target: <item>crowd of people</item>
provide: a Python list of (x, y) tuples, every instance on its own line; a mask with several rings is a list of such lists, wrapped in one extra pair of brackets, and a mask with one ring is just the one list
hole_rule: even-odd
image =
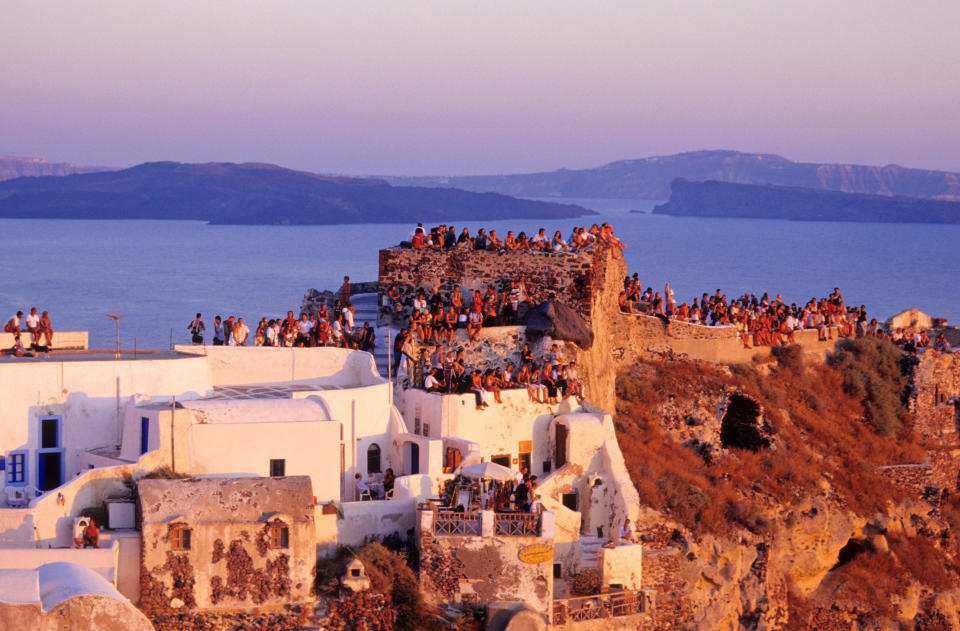
[[(31, 334), (31, 349), (41, 351), (48, 350), (53, 344), (54, 333), (48, 311), (44, 311), (40, 315), (37, 308), (33, 307), (25, 317), (23, 311), (19, 311), (7, 321), (4, 327), (4, 332), (14, 334), (14, 345), (11, 350), (15, 352), (25, 350), (22, 341), (22, 333), (27, 332)], [(46, 343), (42, 344), (44, 339)]]
[[(452, 345), (457, 329), (464, 329), (469, 340), (474, 340), (484, 326), (491, 326), (519, 324), (521, 316), (521, 308), (529, 304), (530, 298), (525, 276), (520, 275), (499, 289), (493, 284), (488, 285), (485, 291), (474, 291), (469, 300), (465, 300), (461, 287), (456, 284), (449, 294), (442, 294), (436, 286), (428, 297), (425, 291), (419, 291), (413, 301), (407, 327), (411, 335), (424, 344), (444, 343)], [(394, 314), (399, 317), (403, 310), (400, 291), (396, 283), (387, 288), (386, 297)]]
[(442, 225), (433, 227), (428, 230), (421, 224), (417, 225), (408, 241), (403, 242), (401, 246), (416, 249), (449, 250), (458, 248), (472, 250), (499, 252), (517, 251), (562, 253), (588, 250), (598, 243), (624, 248), (625, 244), (615, 236), (613, 227), (609, 223), (605, 222), (600, 225), (594, 224), (589, 228), (582, 226), (574, 227), (565, 240), (562, 231), (556, 230), (551, 238), (545, 228), (540, 228), (536, 234), (528, 235), (522, 230), (515, 235), (513, 230), (508, 230), (503, 239), (498, 235), (496, 229), (487, 230), (481, 227), (475, 235), (471, 235), (469, 229), (464, 227), (458, 235), (453, 225)]
[(749, 292), (731, 300), (718, 288), (714, 294), (705, 293), (689, 302), (677, 303), (668, 282), (662, 293), (641, 285), (637, 274), (624, 278), (624, 289), (620, 292), (618, 300), (621, 311), (625, 313), (643, 313), (661, 318), (665, 322), (667, 334), (670, 334), (670, 323), (674, 321), (713, 326), (734, 326), (745, 348), (756, 346), (772, 346), (793, 343), (796, 330), (817, 330), (821, 342), (836, 337), (884, 336), (885, 332), (875, 319), (868, 319), (865, 305), (847, 307), (838, 287), (826, 298), (812, 298), (802, 306), (793, 303), (787, 304), (779, 293), (774, 299), (766, 293), (759, 297)]
[(474, 510), (492, 510), (496, 512), (539, 513), (542, 509), (538, 487), (538, 476), (530, 474), (528, 466), (521, 466), (512, 480), (472, 479), (458, 475), (444, 483), (440, 495), (442, 505), (456, 512), (468, 512)]
[(398, 369), (403, 365), (404, 371), (414, 385), (431, 392), (446, 393), (474, 394), (477, 410), (489, 407), (491, 397), (494, 404), (502, 404), (501, 391), (511, 389), (525, 389), (532, 402), (555, 405), (562, 398), (569, 396), (583, 397), (583, 388), (575, 362), (563, 362), (557, 343), (538, 360), (534, 355), (528, 343), (524, 344), (515, 361), (507, 361), (503, 366), (480, 368), (468, 366), (463, 348), (445, 350), (440, 344), (425, 347), (418, 353), (414, 349), (413, 332), (404, 327), (393, 341), (393, 370), (399, 375)]
[[(332, 310), (324, 304), (312, 314), (302, 313), (298, 319), (292, 310), (287, 311), (286, 317), (269, 318), (263, 317), (252, 332), (242, 317), (230, 316), (222, 319), (220, 315), (215, 316), (212, 327), (212, 345), (217, 346), (234, 346), (319, 347), (330, 346), (374, 352), (376, 338), (376, 330), (368, 321), (359, 326), (355, 321), (355, 307), (350, 301), (350, 277), (345, 277)], [(203, 344), (207, 326), (200, 312), (187, 326), (194, 344)]]

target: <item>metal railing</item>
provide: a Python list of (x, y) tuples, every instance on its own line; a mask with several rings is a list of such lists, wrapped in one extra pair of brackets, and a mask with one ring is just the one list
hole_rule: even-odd
[(481, 536), (481, 514), (478, 512), (465, 512), (439, 511), (434, 513), (433, 522), (433, 532), (437, 535), (459, 535), (463, 536), (470, 535)]
[(624, 591), (590, 596), (554, 600), (552, 608), (552, 625), (563, 624), (567, 622), (578, 622), (624, 616), (644, 613), (644, 602), (640, 592)]
[(494, 520), (494, 531), (497, 536), (538, 536), (540, 533), (540, 515), (533, 513), (495, 513)]

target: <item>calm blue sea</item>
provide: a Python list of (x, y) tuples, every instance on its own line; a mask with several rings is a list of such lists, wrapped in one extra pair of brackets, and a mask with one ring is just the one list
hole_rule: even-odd
[[(377, 250), (408, 238), (413, 226), (393, 224), (295, 227), (251, 226), (215, 226), (197, 222), (163, 221), (2, 220), (0, 230), (5, 237), (0, 252), (0, 317), (5, 322), (18, 308), (26, 312), (33, 306), (50, 311), (54, 327), (63, 330), (89, 329), (92, 347), (107, 348), (113, 345), (114, 329), (106, 313), (120, 313), (122, 344), (144, 348), (168, 348), (172, 332), (174, 343), (188, 342), (186, 325), (199, 310), (210, 324), (214, 315), (242, 315), (253, 327), (262, 315), (274, 317), (297, 308), (307, 287), (336, 289), (345, 274), (357, 282), (377, 278)], [(849, 302), (866, 304), (871, 315), (883, 319), (911, 306), (960, 323), (959, 263), (960, 226), (905, 224), (813, 223), (770, 220), (679, 218), (630, 213), (629, 209), (649, 210), (656, 202), (620, 200), (570, 200), (603, 213), (589, 221), (610, 221), (628, 245), (625, 254), (630, 270), (639, 272), (643, 284), (660, 289), (668, 280), (681, 301), (721, 288), (730, 296), (748, 291), (778, 293), (794, 303), (826, 295), (838, 285)], [(496, 228), (501, 235), (509, 229), (532, 231), (542, 226), (540, 220), (460, 223), (456, 228)], [(566, 220), (542, 227), (563, 230), (564, 236), (583, 220)]]

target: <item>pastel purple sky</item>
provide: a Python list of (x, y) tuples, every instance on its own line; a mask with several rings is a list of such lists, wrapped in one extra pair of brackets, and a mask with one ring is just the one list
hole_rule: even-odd
[(149, 160), (271, 162), (303, 170), (358, 174), (468, 174), (582, 168), (616, 160), (689, 150), (722, 148), (777, 153), (799, 160), (901, 165), (960, 171), (960, 9), (955, 0), (912, 2), (880, 0), (573, 2), (561, 0), (356, 2), (258, 1), (5, 0), (0, 17), (0, 154), (42, 157), (54, 161), (125, 166)]

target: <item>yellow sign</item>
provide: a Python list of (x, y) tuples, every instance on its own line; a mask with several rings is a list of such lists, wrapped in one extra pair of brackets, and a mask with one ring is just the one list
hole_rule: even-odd
[(554, 555), (554, 550), (552, 546), (547, 544), (533, 544), (524, 547), (519, 550), (518, 555), (519, 560), (525, 563), (532, 564), (536, 564), (548, 562), (552, 560)]

